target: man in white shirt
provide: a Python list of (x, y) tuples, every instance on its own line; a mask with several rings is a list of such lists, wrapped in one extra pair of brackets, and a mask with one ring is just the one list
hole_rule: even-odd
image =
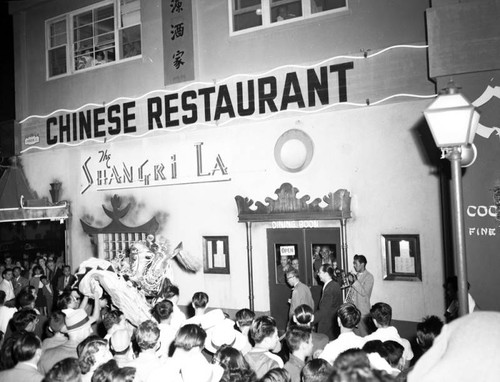
[(327, 344), (325, 348), (318, 358), (326, 359), (333, 367), (333, 364), (338, 355), (346, 350), (356, 348), (361, 348), (365, 342), (363, 338), (357, 335), (353, 331), (360, 320), (361, 314), (354, 304), (350, 303), (343, 303), (337, 312), (337, 320), (340, 327), (340, 334), (337, 339), (334, 340)]
[(380, 302), (373, 305), (370, 311), (370, 313), (377, 330), (364, 338), (365, 342), (373, 340), (379, 340), (383, 342), (390, 340), (396, 341), (404, 347), (403, 358), (407, 367), (414, 355), (412, 351), (410, 342), (407, 339), (401, 338), (396, 328), (390, 325), (392, 318), (392, 308), (387, 303)]
[(8, 323), (14, 314), (15, 312), (16, 314), (17, 309), (12, 307), (8, 307), (4, 305), (6, 296), (5, 292), (2, 289), (0, 292), (0, 331), (1, 331), (5, 334), (6, 332)]
[(0, 283), (0, 290), (4, 291), (6, 295), (5, 301), (5, 305), (11, 307), (15, 306), (15, 295), (13, 286), (12, 282), (13, 274), (12, 269), (8, 268), (7, 268), (3, 271), (2, 275), (3, 279)]

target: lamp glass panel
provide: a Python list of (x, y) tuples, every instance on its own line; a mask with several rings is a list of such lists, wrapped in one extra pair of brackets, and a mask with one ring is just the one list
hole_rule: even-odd
[(424, 114), (430, 128), (436, 144), (439, 147), (446, 147), (458, 145), (462, 145), (468, 143), (471, 117), (471, 111), (474, 109), (465, 108), (446, 111), (434, 110), (427, 110)]

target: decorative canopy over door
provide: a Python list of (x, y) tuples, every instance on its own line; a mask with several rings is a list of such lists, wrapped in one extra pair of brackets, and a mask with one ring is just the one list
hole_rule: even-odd
[[(351, 198), (349, 192), (344, 189), (340, 189), (321, 198), (317, 198), (309, 202), (311, 196), (305, 195), (299, 199), (297, 197), (298, 189), (294, 187), (289, 183), (283, 183), (275, 192), (277, 199), (269, 197), (265, 198), (265, 204), (258, 201), (254, 204), (253, 200), (247, 197), (237, 195), (235, 198), (238, 210), (238, 214), (239, 222), (246, 223), (247, 239), (247, 256), (248, 264), (250, 309), (254, 310), (253, 279), (251, 226), (252, 222), (265, 222), (285, 220), (336, 220), (340, 221), (341, 227), (341, 242), (342, 264), (347, 271), (347, 255), (346, 222), (351, 217), (350, 202)], [(323, 202), (327, 204), (323, 208), (320, 204)]]

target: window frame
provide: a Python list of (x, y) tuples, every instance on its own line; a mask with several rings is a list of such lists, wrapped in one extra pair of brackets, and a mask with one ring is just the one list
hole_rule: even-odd
[[(260, 0), (261, 4), (261, 9), (262, 25), (236, 31), (234, 29), (234, 20), (235, 10), (233, 7), (235, 0), (228, 0), (229, 35), (232, 37), (276, 27), (304, 20), (336, 14), (344, 14), (349, 12), (349, 0), (345, 0), (347, 4), (343, 7), (314, 13), (311, 12), (311, 0), (296, 0), (301, 2), (302, 16), (295, 17), (287, 20), (283, 20), (279, 22), (272, 22), (271, 19), (273, 5), (271, 0)], [(288, 0), (283, 0), (282, 3), (291, 3), (296, 1)], [(279, 4), (274, 4), (274, 6), (279, 6)]]
[[(48, 81), (60, 78), (90, 71), (103, 67), (107, 67), (128, 61), (137, 59), (142, 57), (143, 45), (142, 17), (139, 17), (139, 22), (122, 28), (120, 21), (122, 16), (121, 11), (121, 0), (106, 0), (48, 19), (45, 22), (45, 42), (46, 80)], [(115, 57), (114, 61), (107, 62), (101, 65), (95, 65), (87, 68), (75, 69), (75, 40), (74, 36), (75, 30), (74, 18), (84, 13), (108, 6), (113, 4), (113, 17), (114, 53)], [(50, 29), (52, 25), (65, 19), (66, 27), (66, 42), (65, 46), (66, 56), (66, 72), (54, 76), (50, 76), (51, 69), (50, 66), (50, 58), (49, 51), (53, 49), (50, 44), (50, 37), (51, 39)], [(141, 47), (140, 54), (134, 56), (121, 58), (123, 48), (121, 45), (121, 34), (125, 29), (137, 26), (138, 24), (140, 28), (140, 37)], [(138, 0), (139, 4), (139, 16), (142, 12), (142, 0)], [(94, 39), (92, 47), (94, 51), (96, 37), (93, 33), (92, 39)]]

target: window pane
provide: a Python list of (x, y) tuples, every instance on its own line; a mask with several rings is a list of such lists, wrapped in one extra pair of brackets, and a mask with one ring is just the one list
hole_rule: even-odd
[(253, 12), (243, 13), (234, 16), (234, 31), (242, 30), (262, 25), (262, 18), (260, 12), (252, 11)]
[(121, 18), (120, 27), (126, 27), (141, 23), (140, 22), (140, 0), (121, 0)]
[(61, 45), (65, 45), (66, 43), (67, 38), (66, 37), (66, 33), (62, 34), (56, 35), (51, 36), (50, 41), (50, 47), (53, 48)]
[(273, 1), (273, 3), (279, 3), (279, 5), (273, 5), (271, 8), (271, 22), (278, 22), (302, 16), (302, 8), (301, 1)]
[(140, 24), (132, 27), (123, 29), (120, 32), (121, 56), (121, 58), (127, 58), (136, 56), (141, 54), (141, 31)]
[(346, 0), (311, 0), (311, 11), (312, 13), (316, 13), (325, 11), (339, 8), (346, 7)]
[(257, 7), (256, 6), (260, 8), (261, 4), (261, 0), (234, 0), (234, 9), (238, 10), (246, 8), (255, 7)]
[(92, 66), (93, 62), (93, 55), (91, 50), (89, 49), (84, 49), (86, 50), (81, 50), (76, 53), (75, 54), (75, 70), (81, 70)]
[(88, 25), (74, 30), (74, 41), (76, 42), (93, 37), (93, 30), (92, 25)]
[(97, 23), (96, 22), (95, 31), (95, 35), (100, 35), (109, 32), (113, 32), (114, 30), (114, 19), (106, 19), (108, 20), (101, 21)]
[(96, 37), (96, 47), (102, 47), (108, 45), (114, 45), (114, 32), (109, 33), (105, 34)]
[(113, 4), (110, 4), (110, 5), (102, 7), (96, 10), (95, 11), (95, 17), (96, 21), (104, 20), (105, 19), (109, 18), (113, 18), (114, 14), (114, 8)]
[(66, 47), (65, 46), (49, 50), (49, 77), (51, 77), (66, 73)]
[(80, 27), (86, 25), (88, 25), (92, 23), (92, 11), (88, 11), (78, 15), (74, 16), (73, 21), (74, 19), (74, 27)]

